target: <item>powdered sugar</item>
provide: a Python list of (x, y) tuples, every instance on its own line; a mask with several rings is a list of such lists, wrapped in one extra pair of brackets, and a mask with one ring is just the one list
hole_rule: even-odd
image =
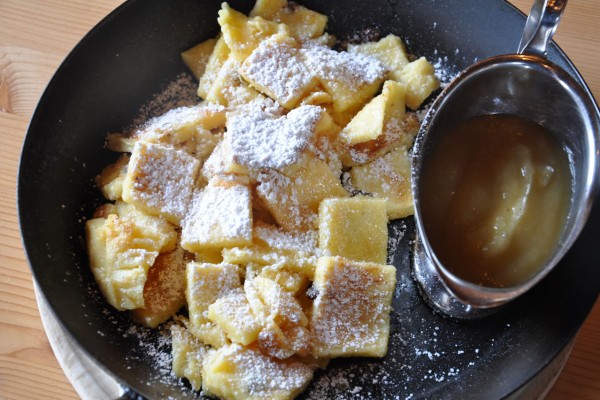
[(312, 378), (313, 373), (311, 367), (303, 363), (296, 361), (282, 361), (266, 356), (256, 349), (250, 348), (244, 348), (236, 344), (233, 344), (218, 351), (223, 359), (229, 359), (238, 366), (237, 372), (249, 394), (257, 397), (272, 394), (278, 391), (298, 393)]
[(383, 185), (382, 189), (387, 192), (387, 191), (391, 191), (391, 184), (398, 185), (402, 184), (405, 185), (409, 184), (410, 176), (408, 176), (398, 173), (395, 161), (392, 157), (394, 153), (390, 153), (389, 157), (387, 155), (376, 159), (370, 164), (372, 168), (372, 173), (376, 176), (384, 176), (389, 177), (390, 184)]
[(151, 313), (162, 313), (172, 311), (173, 306), (180, 307), (184, 304), (185, 274), (185, 266), (187, 260), (182, 249), (179, 246), (176, 250), (169, 253), (160, 254), (157, 258), (153, 266), (148, 270), (148, 277), (144, 286), (144, 298), (145, 302), (144, 307)]
[[(457, 76), (460, 71), (456, 71), (456, 66), (452, 64), (447, 56), (439, 57), (433, 62), (436, 77), (440, 80), (440, 87), (443, 89)], [(431, 99), (427, 104), (423, 104), (420, 109), (415, 112), (419, 120), (420, 121), (424, 121), (425, 117), (430, 110), (431, 106), (435, 99)], [(435, 53), (437, 54), (437, 50)]]
[(183, 151), (152, 143), (136, 142), (128, 169), (127, 179), (132, 179), (130, 195), (133, 201), (146, 206), (168, 216), (172, 219), (179, 220), (185, 215), (192, 192), (199, 167), (199, 162), (193, 157)]
[(244, 292), (241, 288), (236, 288), (231, 291), (225, 296), (219, 298), (213, 304), (209, 306), (209, 318), (211, 318), (211, 313), (214, 312), (215, 316), (219, 318), (220, 326), (224, 327), (229, 337), (236, 342), (247, 344), (248, 340), (252, 341), (253, 338), (247, 337), (247, 332), (257, 332), (261, 327), (259, 322), (254, 315)]
[(267, 40), (260, 44), (245, 61), (241, 69), (243, 76), (254, 86), (274, 98), (282, 105), (291, 108), (309, 88), (315, 84), (314, 78), (300, 59), (298, 49), (288, 42), (275, 40)]
[(190, 319), (197, 327), (202, 324), (208, 322), (208, 307), (215, 301), (220, 298), (225, 296), (241, 287), (240, 279), (237, 266), (229, 264), (222, 264), (218, 265), (193, 263), (188, 265), (187, 270), (187, 291), (188, 307), (190, 311)]
[(388, 236), (388, 251), (387, 264), (392, 265), (397, 265), (396, 259), (402, 251), (401, 242), (404, 236), (408, 229), (406, 223), (403, 221), (398, 221), (400, 222), (389, 225), (390, 234)]
[(232, 153), (233, 159), (236, 163), (256, 169), (269, 168), (281, 168), (297, 161), (301, 153), (307, 146), (312, 137), (314, 128), (321, 117), (322, 109), (317, 106), (305, 105), (292, 110), (285, 116), (274, 118), (271, 114), (264, 112), (259, 112), (251, 114), (244, 112), (232, 113), (228, 115), (227, 128), (225, 139), (228, 143)]
[(383, 348), (387, 348), (387, 340), (389, 332), (388, 318), (392, 293), (395, 283), (395, 277), (389, 280), (391, 271), (385, 271), (384, 267), (372, 264), (368, 266), (348, 262), (340, 258), (328, 258), (326, 263), (318, 263), (314, 285), (318, 294), (314, 302), (310, 326), (313, 345), (316, 351), (328, 355), (345, 355), (371, 353), (377, 353)]
[(285, 290), (279, 285), (272, 280), (261, 277), (255, 277), (250, 283), (255, 289), (259, 289), (260, 296), (269, 316), (275, 323), (281, 327), (303, 326), (307, 326), (307, 319), (300, 305), (291, 293)]
[(131, 325), (122, 337), (135, 337), (138, 341), (138, 345), (145, 351), (146, 355), (152, 358), (156, 363), (162, 373), (166, 374), (170, 373), (172, 358), (170, 351), (171, 341), (171, 337), (167, 328), (163, 330), (154, 331), (134, 325)]
[(133, 130), (142, 125), (148, 120), (175, 108), (197, 104), (198, 100), (197, 93), (197, 83), (191, 75), (187, 74), (179, 74), (174, 81), (170, 82), (163, 88), (147, 103), (140, 108), (138, 116), (133, 119), (131, 126), (128, 130)]
[(231, 108), (242, 106), (256, 98), (260, 94), (242, 81), (239, 71), (242, 63), (234, 57), (229, 57), (223, 66), (219, 71), (207, 95), (207, 100), (214, 101), (224, 104)]
[(215, 242), (215, 238), (220, 238), (251, 242), (252, 238), (251, 200), (250, 191), (245, 185), (235, 185), (228, 187), (215, 186), (210, 184), (204, 189), (198, 191), (194, 194), (190, 209), (182, 222), (182, 243), (196, 243), (216, 247), (222, 246), (225, 244)]
[(225, 107), (214, 103), (203, 103), (199, 105), (178, 107), (170, 110), (160, 116), (154, 117), (145, 122), (134, 134), (136, 136), (153, 135), (158, 136), (171, 133), (183, 127), (190, 126), (190, 131), (196, 130), (195, 126), (198, 125), (207, 112), (216, 113), (221, 112), (225, 112)]
[(294, 250), (313, 254), (317, 254), (318, 236), (316, 231), (311, 230), (304, 232), (288, 232), (280, 228), (264, 225), (254, 227), (254, 236), (255, 240), (262, 240), (270, 247), (274, 249), (290, 250)]
[[(314, 226), (318, 215), (307, 207), (300, 204), (299, 197), (293, 179), (275, 170), (269, 170), (263, 173), (260, 173), (257, 177), (258, 186), (257, 191), (258, 196), (269, 203), (286, 205), (287, 220), (291, 221), (296, 228), (308, 228)], [(287, 229), (292, 227), (283, 227)]]
[(447, 56), (442, 57), (438, 57), (433, 64), (435, 71), (436, 77), (439, 79), (441, 87), (443, 88), (448, 85), (448, 84), (459, 72), (454, 70), (455, 67), (451, 65)]
[(313, 72), (318, 78), (334, 81), (339, 81), (348, 86), (353, 86), (357, 87), (375, 82), (383, 77), (387, 71), (383, 65), (373, 57), (361, 54), (356, 54), (344, 52), (338, 52), (322, 45), (314, 44), (310, 44), (301, 49), (303, 59), (309, 70)]

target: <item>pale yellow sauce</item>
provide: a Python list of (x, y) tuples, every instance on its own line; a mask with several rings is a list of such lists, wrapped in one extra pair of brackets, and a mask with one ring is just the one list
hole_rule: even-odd
[(571, 191), (571, 177), (567, 155), (553, 135), (537, 124), (512, 115), (489, 115), (470, 119), (449, 132), (435, 147), (426, 162), (421, 179), (421, 208), (426, 234), (438, 258), (446, 268), (462, 279), (488, 287), (507, 287), (519, 284), (533, 276), (549, 258), (556, 246), (568, 210)]

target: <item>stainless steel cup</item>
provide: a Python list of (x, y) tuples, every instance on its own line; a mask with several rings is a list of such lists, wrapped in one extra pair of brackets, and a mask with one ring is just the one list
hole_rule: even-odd
[[(557, 25), (566, 1), (536, 0), (525, 27), (518, 54), (496, 56), (477, 63), (461, 73), (437, 98), (424, 120), (413, 150), (412, 175), (417, 237), (415, 242), (413, 272), (423, 294), (435, 309), (449, 316), (459, 318), (473, 318), (485, 315), (527, 291), (551, 271), (575, 241), (586, 221), (591, 207), (598, 178), (599, 153), (600, 113), (594, 99), (565, 71), (546, 59), (546, 47)], [(459, 123), (476, 116), (490, 114), (512, 114), (538, 123), (556, 136), (568, 154), (573, 182), (567, 219), (556, 247), (549, 261), (540, 267), (538, 273), (528, 280), (516, 286), (500, 288), (483, 287), (461, 279), (445, 268), (436, 255), (436, 249), (430, 244), (421, 213), (420, 201), (421, 197), (420, 176), (431, 150), (443, 135)]]

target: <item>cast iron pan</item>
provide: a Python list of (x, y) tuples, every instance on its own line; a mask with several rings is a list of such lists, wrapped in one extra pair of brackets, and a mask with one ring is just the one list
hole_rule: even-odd
[[(178, 53), (202, 40), (215, 36), (219, 30), (216, 19), (220, 1), (195, 0), (132, 0), (119, 7), (86, 36), (62, 64), (46, 90), (31, 121), (22, 152), (18, 184), (18, 204), (22, 236), (33, 274), (57, 318), (83, 349), (125, 386), (149, 398), (194, 398), (195, 394), (164, 372), (151, 354), (169, 352), (158, 336), (138, 328), (135, 334), (128, 316), (112, 310), (99, 295), (91, 275), (82, 239), (84, 221), (103, 200), (91, 180), (117, 155), (103, 149), (105, 134), (128, 126), (144, 104), (185, 70)], [(391, 260), (398, 268), (398, 287), (395, 294), (389, 354), (382, 361), (369, 359), (335, 360), (302, 397), (307, 398), (501, 398), (513, 395), (540, 373), (572, 339), (599, 295), (600, 283), (598, 240), (600, 236), (600, 214), (597, 207), (580, 238), (556, 270), (529, 293), (491, 317), (473, 322), (454, 322), (436, 314), (421, 300), (410, 274), (410, 243), (415, 229), (411, 218), (395, 223), (390, 233), (401, 242)], [(524, 16), (505, 1), (453, 0), (306, 1), (301, 3), (330, 17), (328, 30), (341, 39), (368, 28), (385, 34), (394, 33), (405, 39), (411, 52), (435, 60), (446, 57), (456, 72), (480, 58), (515, 51), (525, 22)], [(548, 57), (583, 82), (568, 58), (553, 44)], [(248, 13), (253, 1), (230, 1), (233, 7)]]

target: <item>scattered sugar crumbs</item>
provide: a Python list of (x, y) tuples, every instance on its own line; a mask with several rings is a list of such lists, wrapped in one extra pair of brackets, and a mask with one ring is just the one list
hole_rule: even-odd
[(186, 106), (191, 106), (198, 103), (197, 89), (198, 85), (194, 78), (190, 75), (186, 73), (182, 73), (162, 88), (153, 98), (140, 108), (138, 114), (131, 122), (129, 129), (124, 129), (132, 131), (141, 126), (150, 119), (164, 114), (173, 109)]
[[(335, 399), (342, 400), (361, 400), (380, 399), (399, 400), (404, 399), (443, 398), (443, 386), (457, 384), (460, 378), (461, 385), (465, 385), (464, 377), (489, 362), (485, 354), (494, 350), (494, 338), (479, 347), (475, 347), (459, 338), (460, 331), (449, 331), (441, 325), (432, 325), (423, 320), (421, 330), (412, 331), (407, 328), (401, 329), (391, 334), (388, 355), (381, 361), (360, 360), (351, 362), (334, 360), (328, 367), (327, 371), (318, 372), (311, 387), (307, 391), (306, 396), (300, 398), (307, 400)], [(443, 340), (456, 342), (454, 348), (449, 350), (447, 345), (442, 344)]]
[[(158, 329), (153, 330), (136, 324), (131, 324), (122, 336), (125, 338), (133, 338), (137, 340), (138, 344), (144, 355), (152, 360), (161, 374), (161, 375), (168, 376), (171, 370), (172, 357), (171, 352), (171, 345), (170, 324), (166, 324)], [(135, 355), (131, 355), (129, 361), (139, 357)]]
[(390, 265), (397, 265), (396, 260), (398, 257), (400, 252), (399, 249), (402, 239), (403, 239), (408, 228), (404, 221), (401, 220), (396, 223), (393, 223), (389, 225), (388, 243), (387, 256), (388, 257), (387, 262)]
[[(511, 332), (511, 323), (500, 323), (480, 329), (463, 323), (457, 323), (431, 315), (431, 310), (422, 301), (408, 270), (399, 270), (397, 289), (394, 293), (388, 354), (381, 360), (366, 359), (352, 360), (337, 359), (331, 362), (326, 371), (318, 371), (312, 384), (301, 399), (306, 400), (334, 399), (351, 400), (390, 399), (388, 400), (443, 398), (449, 396), (444, 388), (452, 386), (451, 392), (460, 397), (456, 389), (458, 382), (463, 393), (468, 393), (472, 383), (471, 376), (476, 376), (497, 359), (501, 359), (505, 353), (516, 351)], [(398, 230), (406, 241), (408, 234), (401, 222)]]

